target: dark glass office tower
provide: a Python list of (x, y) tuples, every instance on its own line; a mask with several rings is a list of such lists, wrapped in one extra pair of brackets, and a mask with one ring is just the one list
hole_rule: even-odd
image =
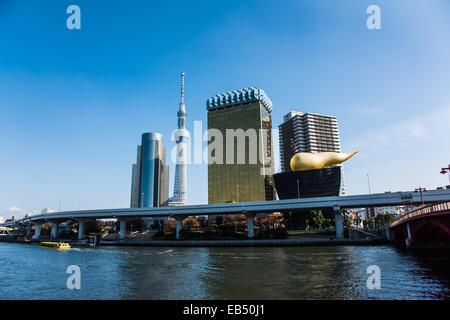
[[(253, 87), (245, 89), (224, 93), (211, 97), (207, 102), (209, 139), (208, 150), (208, 203), (214, 203), (258, 201), (274, 200), (276, 196), (273, 183), (272, 122), (271, 117), (272, 103), (263, 90)], [(227, 143), (227, 133), (229, 129), (233, 130), (236, 134), (240, 128), (242, 134), (238, 137), (233, 138), (234, 144)], [(216, 139), (215, 134), (222, 135), (222, 144)], [(239, 143), (245, 143), (244, 148), (238, 149)], [(216, 163), (210, 163), (214, 157)], [(256, 162), (250, 159), (257, 158)], [(241, 154), (244, 149), (246, 154)], [(217, 157), (222, 153), (223, 157)]]

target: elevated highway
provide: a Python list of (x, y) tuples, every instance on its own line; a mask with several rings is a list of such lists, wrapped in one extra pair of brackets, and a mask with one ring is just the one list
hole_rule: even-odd
[[(402, 205), (406, 203), (418, 205), (422, 203), (422, 199), (420, 193), (412, 191), (401, 192), (342, 196), (328, 197), (305, 198), (270, 201), (215, 204), (204, 204), (198, 205), (137, 208), (103, 209), (67, 211), (35, 215), (10, 223), (4, 224), (4, 226), (11, 226), (22, 223), (31, 223), (36, 225), (36, 232), (39, 236), (41, 224), (51, 222), (55, 227), (52, 231), (57, 229), (59, 223), (69, 220), (78, 220), (80, 224), (79, 236), (83, 234), (84, 222), (91, 219), (104, 219), (115, 218), (120, 220), (120, 231), (121, 239), (125, 237), (126, 220), (142, 217), (174, 217), (177, 221), (177, 238), (181, 229), (183, 219), (189, 216), (232, 214), (245, 214), (248, 218), (248, 229), (249, 237), (253, 238), (253, 218), (257, 213), (288, 212), (304, 211), (311, 209), (333, 209), (335, 214), (337, 238), (343, 238), (343, 231), (341, 210), (353, 208), (393, 206)], [(423, 193), (423, 203), (432, 204), (450, 200), (450, 189), (443, 190), (431, 190)]]

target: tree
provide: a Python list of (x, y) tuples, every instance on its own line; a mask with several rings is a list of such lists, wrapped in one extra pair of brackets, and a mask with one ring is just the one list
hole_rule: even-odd
[(353, 216), (353, 221), (355, 225), (360, 226), (360, 225), (362, 221), (360, 214), (357, 211)]
[(352, 227), (352, 220), (347, 216), (345, 216), (344, 221), (344, 228), (349, 229)]
[(384, 214), (385, 213), (381, 212), (375, 217), (374, 221), (375, 219), (375, 226), (376, 228), (380, 228), (384, 223)]
[(364, 219), (362, 222), (363, 224), (363, 228), (366, 229), (368, 228), (368, 219)]
[(374, 229), (375, 227), (375, 220), (372, 216), (371, 218), (367, 219), (367, 225), (369, 229)]
[(385, 222), (389, 224), (395, 221), (395, 215), (392, 213), (386, 213), (385, 216)]
[(325, 218), (323, 226), (323, 228), (331, 228), (329, 227), (334, 226), (334, 220), (329, 218)]
[(187, 230), (191, 230), (192, 228), (196, 228), (200, 227), (200, 224), (197, 218), (193, 217), (188, 217), (183, 220), (183, 228)]
[(311, 210), (308, 215), (308, 219), (310, 227), (311, 227), (314, 229), (320, 229), (322, 228), (325, 221), (325, 219), (323, 215), (321, 210)]

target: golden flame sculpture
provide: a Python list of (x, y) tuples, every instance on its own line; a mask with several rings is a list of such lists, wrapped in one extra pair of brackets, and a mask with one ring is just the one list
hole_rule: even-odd
[(302, 171), (307, 170), (322, 169), (322, 168), (339, 164), (345, 161), (355, 155), (358, 151), (343, 153), (330, 152), (314, 153), (296, 153), (291, 159), (290, 164), (292, 171)]

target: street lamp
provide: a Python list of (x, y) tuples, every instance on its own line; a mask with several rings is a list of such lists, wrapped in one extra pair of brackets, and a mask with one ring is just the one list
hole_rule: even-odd
[(420, 188), (416, 188), (415, 191), (416, 192), (418, 192), (419, 190), (421, 198), (422, 206), (424, 206), (424, 203), (423, 196), (422, 192), (426, 192), (427, 191), (426, 188), (418, 187)]
[(449, 164), (447, 168), (442, 168), (440, 172), (442, 174), (448, 173), (449, 183), (450, 181), (450, 166)]

